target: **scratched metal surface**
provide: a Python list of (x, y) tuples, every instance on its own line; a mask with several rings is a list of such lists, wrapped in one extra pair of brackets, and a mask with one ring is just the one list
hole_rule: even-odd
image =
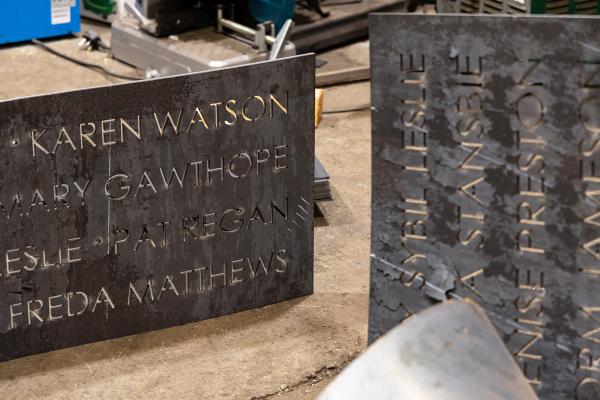
[(371, 291), (369, 329), (371, 342), (408, 316), (446, 298), (471, 298), (484, 307), (526, 376), (542, 399), (597, 399), (600, 395), (600, 244), (599, 202), (600, 179), (598, 143), (600, 123), (600, 19), (572, 17), (433, 16), (388, 14), (371, 16), (371, 49), (373, 116), (373, 190)]
[[(314, 165), (314, 57), (310, 55), (218, 71), (0, 102), (0, 197), (2, 265), (0, 269), (0, 361), (8, 359), (214, 317), (313, 293), (312, 189)], [(141, 141), (126, 127), (121, 143), (120, 117), (138, 131), (136, 116), (140, 116)], [(162, 137), (158, 131), (168, 111), (176, 123), (183, 109), (177, 135), (169, 121)], [(183, 186), (174, 177), (166, 190), (172, 166), (178, 169)], [(97, 128), (90, 141), (79, 133), (81, 123), (86, 134), (92, 130), (92, 120)], [(84, 192), (85, 205), (75, 185), (90, 181)], [(116, 145), (102, 146), (102, 120), (105, 124), (105, 142), (116, 141)], [(126, 185), (132, 188), (123, 200), (110, 200), (106, 193), (119, 198), (127, 192)], [(119, 173), (127, 176), (113, 179), (106, 190), (107, 179)], [(37, 130), (36, 144), (31, 140), (31, 129)], [(205, 120), (206, 128), (195, 111), (197, 106)], [(220, 167), (222, 156), (224, 171), (207, 171)], [(68, 138), (57, 127), (65, 127)], [(18, 195), (22, 208), (14, 204)], [(192, 117), (196, 122), (188, 132)]]

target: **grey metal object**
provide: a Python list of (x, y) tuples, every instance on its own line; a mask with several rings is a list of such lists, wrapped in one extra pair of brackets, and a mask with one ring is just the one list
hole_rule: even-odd
[(404, 10), (404, 0), (369, 0), (354, 4), (350, 3), (330, 6), (326, 3), (322, 4), (324, 10), (330, 14), (327, 18), (323, 18), (312, 12), (305, 10), (298, 10), (295, 19), (297, 23), (292, 33), (291, 38), (299, 52), (309, 52), (318, 51), (369, 36), (368, 35), (368, 17), (369, 13), (399, 11)]
[(542, 399), (596, 399), (600, 397), (600, 250), (599, 208), (600, 176), (597, 136), (600, 132), (600, 19), (581, 17), (546, 17), (375, 15), (371, 17), (372, 112), (373, 124), (373, 201), (371, 294), (369, 332), (371, 342), (404, 318), (446, 298), (471, 298), (485, 308), (523, 371)]
[(431, 308), (411, 318), (382, 337), (338, 376), (317, 399), (322, 400), (359, 400), (368, 399), (387, 400), (404, 399), (427, 400), (536, 400), (537, 397), (523, 376), (514, 360), (482, 309), (471, 302), (451, 301)]
[(438, 13), (474, 13), (497, 14), (527, 14), (531, 13), (531, 0), (447, 0), (436, 0), (436, 6)]
[(529, 14), (533, 13), (538, 14), (542, 13), (547, 14), (576, 14), (591, 15), (598, 14), (598, 4), (597, 0), (547, 0), (543, 6), (543, 10), (536, 10), (531, 0), (436, 0), (436, 6), (438, 13), (472, 13), (495, 14)]
[(313, 192), (315, 202), (317, 201), (332, 200), (331, 188), (330, 183), (330, 176), (318, 158), (315, 157), (315, 170)]
[[(269, 59), (269, 53), (266, 48), (260, 49), (254, 49), (251, 43), (246, 43), (234, 38), (217, 33), (210, 27), (181, 34), (176, 37), (158, 38), (151, 36), (138, 28), (136, 23), (126, 19), (122, 19), (112, 24), (111, 54), (116, 58), (144, 70), (155, 70), (162, 76), (166, 76), (192, 72), (196, 72), (263, 61)], [(295, 46), (288, 42), (281, 52), (281, 57), (288, 57), (296, 54)]]
[[(217, 10), (217, 27), (216, 29), (218, 33), (223, 33), (226, 31), (223, 29), (227, 29), (244, 37), (251, 39), (254, 44), (257, 45), (257, 37), (263, 38), (266, 44), (273, 45), (276, 43), (276, 37), (269, 35), (263, 35), (264, 32), (261, 29), (260, 32), (247, 26), (234, 21), (229, 19), (224, 18), (223, 14), (223, 10), (220, 6)], [(263, 45), (261, 44), (256, 47), (260, 47)], [(274, 33), (272, 29), (271, 31), (272, 35)]]
[(146, 29), (152, 29), (151, 26), (156, 23), (152, 19), (147, 17), (133, 2), (135, 0), (124, 0), (124, 9), (138, 20), (140, 24), (146, 27)]
[(285, 46), (289, 39), (294, 24), (292, 20), (288, 19), (284, 24), (277, 35), (275, 42), (272, 45), (271, 51), (269, 55), (269, 60), (274, 60), (279, 58)]
[[(292, 20), (287, 20), (283, 25), (277, 35), (273, 36), (275, 33), (275, 28), (272, 23), (264, 24), (266, 23), (259, 24), (256, 30), (244, 25), (228, 19), (224, 18), (222, 6), (217, 9), (217, 33), (225, 33), (224, 29), (230, 30), (244, 37), (251, 39), (255, 47), (260, 51), (266, 51), (267, 45), (271, 45), (271, 49), (268, 60), (274, 60), (281, 57), (283, 51), (288, 42), (292, 29), (294, 25)], [(266, 25), (270, 26), (271, 35), (266, 35)]]
[(316, 83), (317, 87), (322, 87), (360, 81), (369, 80), (370, 76), (370, 66), (361, 66), (359, 67), (352, 67), (338, 70), (317, 72), (316, 79)]
[(0, 153), (3, 164), (0, 180), (0, 214), (4, 221), (0, 234), (3, 262), (0, 271), (0, 360), (192, 322), (265, 305), (312, 293), (313, 279), (314, 72), (314, 55), (309, 55), (218, 71), (0, 102)]

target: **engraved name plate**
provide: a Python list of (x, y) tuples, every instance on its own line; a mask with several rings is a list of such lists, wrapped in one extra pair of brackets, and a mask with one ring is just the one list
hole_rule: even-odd
[(0, 361), (8, 359), (215, 317), (313, 293), (313, 218), (312, 191), (314, 160), (314, 57), (309, 55), (223, 70), (0, 102), (0, 245), (3, 259), (0, 270)]
[(371, 17), (371, 50), (373, 113), (373, 205), (371, 291), (369, 331), (371, 341), (407, 317), (443, 299), (472, 298), (486, 309), (524, 373), (542, 399), (598, 399), (600, 395), (600, 39), (600, 20), (591, 18), (550, 17), (377, 15)]

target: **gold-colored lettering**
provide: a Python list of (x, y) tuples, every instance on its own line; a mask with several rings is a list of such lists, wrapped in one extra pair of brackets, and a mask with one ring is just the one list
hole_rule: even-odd
[[(600, 380), (592, 377), (585, 377), (579, 381), (576, 387), (575, 394), (575, 400), (583, 400), (587, 399), (596, 398), (600, 395)], [(590, 396), (590, 392), (586, 390), (587, 395), (584, 395), (583, 389), (591, 386), (596, 388), (594, 389), (589, 389), (594, 391), (593, 397)]]
[(104, 287), (102, 287), (99, 292), (91, 311), (95, 312), (96, 307), (101, 303), (103, 302), (108, 306), (110, 306), (114, 310), (115, 306), (113, 302), (108, 293)]
[(468, 164), (478, 155), (478, 153), (482, 150), (484, 146), (483, 144), (479, 143), (462, 142), (461, 145), (462, 146), (473, 149), (469, 154), (459, 166), (459, 169), (470, 170), (481, 171), (485, 170), (483, 166), (476, 165), (472, 165)]
[(585, 242), (582, 246), (585, 251), (596, 259), (600, 261), (600, 254), (598, 246), (600, 246), (600, 237), (598, 237), (590, 241)]
[(157, 194), (157, 190), (152, 181), (147, 171), (144, 171), (144, 172), (134, 195), (136, 198), (141, 190), (151, 189), (154, 194)]
[[(96, 147), (96, 143), (94, 141), (91, 137), (95, 132), (96, 131), (96, 127), (95, 123), (91, 122), (86, 122), (88, 123), (82, 123), (79, 125), (80, 135), (80, 146), (82, 150), (84, 147), (84, 140), (93, 147)], [(90, 132), (84, 132), (84, 127), (88, 125), (92, 128)]]
[(134, 129), (127, 121), (122, 118), (120, 118), (120, 133), (121, 143), (124, 143), (124, 132), (125, 130), (129, 131), (132, 135), (140, 141), (141, 141), (141, 124), (140, 117), (141, 116), (137, 115), (137, 129)]
[(538, 96), (531, 92), (527, 92), (520, 96), (516, 103), (516, 114), (519, 121), (522, 126), (528, 129), (533, 130), (540, 126), (543, 122), (545, 114), (544, 104)]
[(541, 60), (530, 59), (526, 60), (518, 60), (524, 63), (526, 62), (531, 64), (527, 69), (524, 74), (517, 82), (518, 85), (523, 86), (542, 86), (542, 82), (538, 81), (534, 81), (532, 82), (527, 79), (533, 74), (533, 72), (541, 65)]
[(17, 274), (21, 272), (21, 269), (11, 269), (11, 264), (20, 261), (21, 257), (11, 258), (11, 253), (14, 253), (19, 251), (19, 249), (11, 249), (6, 251), (5, 256), (6, 276), (7, 278), (13, 275)]
[[(112, 230), (113, 234), (113, 237), (117, 238), (114, 243), (114, 254), (116, 255), (120, 253), (118, 253), (119, 245), (126, 243), (129, 238), (129, 232), (128, 230), (123, 228), (119, 228), (115, 225)], [(121, 234), (125, 234), (120, 238), (117, 236)]]
[[(230, 161), (228, 167), (228, 171), (230, 175), (234, 178), (243, 178), (249, 175), (251, 171), (253, 166), (253, 162), (250, 156), (245, 152), (240, 152), (233, 156)], [(235, 168), (234, 168), (236, 160), (246, 160), (247, 164), (247, 169), (244, 171), (234, 172)]]
[[(539, 219), (541, 215), (545, 210), (545, 206), (541, 206), (534, 212), (530, 203), (526, 202), (519, 203), (518, 209), (519, 219), (519, 223), (530, 225), (543, 226), (545, 225), (545, 221)], [(525, 211), (525, 217), (523, 217), (521, 211)]]
[(288, 252), (287, 250), (283, 249), (282, 249), (277, 252), (276, 258), (280, 265), (274, 270), (278, 273), (282, 273), (286, 272), (289, 266), (289, 261), (287, 257), (286, 256)]
[(403, 286), (413, 288), (420, 289), (424, 287), (426, 283), (425, 277), (423, 273), (419, 272), (413, 272), (409, 273), (406, 271), (402, 271), (400, 274), (399, 279)]
[[(264, 99), (260, 96), (254, 96), (246, 99), (243, 104), (241, 109), (241, 113), (244, 120), (249, 122), (253, 122), (261, 118), (265, 113), (266, 109), (266, 105)], [(247, 109), (248, 105), (252, 100), (257, 101), (260, 105), (260, 111), (257, 115), (253, 116), (248, 116), (248, 111)]]
[(66, 143), (70, 145), (72, 149), (72, 150), (76, 150), (76, 148), (65, 127), (62, 127), (57, 138), (56, 142), (52, 151), (53, 154), (55, 154), (58, 147), (58, 146)]
[(190, 293), (190, 289), (189, 274), (190, 274), (194, 271), (192, 270), (186, 270), (179, 273), (182, 275), (184, 275), (185, 285), (185, 290), (184, 295), (186, 295)]
[[(162, 124), (162, 126), (159, 121), (157, 114), (153, 113), (158, 130), (161, 137), (165, 135), (167, 126), (167, 122), (169, 122), (172, 128), (174, 136), (178, 134), (179, 127), (182, 116), (183, 110), (179, 110), (176, 124), (170, 113), (171, 112), (167, 112)], [(208, 130), (208, 128), (203, 117), (198, 108), (196, 108), (194, 115), (191, 120), (187, 131), (188, 133), (196, 121), (194, 121), (194, 117), (197, 113), (201, 118), (201, 120)]]
[(467, 246), (478, 239), (478, 242), (476, 248), (479, 249), (483, 247), (484, 243), (484, 237), (483, 232), (479, 229), (473, 229), (469, 230), (465, 237), (462, 235), (463, 231), (461, 228), (458, 235), (460, 242), (463, 246)]
[(225, 120), (224, 123), (229, 126), (235, 125), (237, 123), (238, 117), (237, 111), (230, 107), (236, 105), (236, 100), (230, 100), (226, 102), (225, 107), (226, 112), (232, 116), (233, 116), (233, 120), (231, 121)]
[[(83, 292), (77, 292), (75, 293), (67, 293), (66, 295), (67, 307), (67, 316), (69, 317), (78, 316), (84, 313), (87, 308), (89, 304), (89, 299), (87, 295)], [(71, 307), (71, 298), (75, 295), (79, 295), (83, 300), (83, 306), (80, 310), (75, 313), (72, 312)]]
[(48, 298), (48, 321), (58, 320), (63, 318), (63, 315), (53, 315), (53, 310), (60, 309), (60, 308), (64, 307), (64, 304), (53, 304), (54, 299), (55, 300), (64, 298), (64, 296), (62, 295), (55, 295), (57, 296), (52, 296)]
[(101, 120), (101, 141), (103, 146), (109, 146), (113, 145), (117, 143), (116, 141), (112, 140), (112, 133), (116, 132), (115, 126), (114, 128), (115, 119), (110, 119), (106, 120)]
[(209, 106), (213, 107), (214, 111), (214, 117), (215, 121), (214, 126), (216, 128), (218, 128), (220, 124), (219, 115), (219, 106), (222, 105), (222, 102), (217, 102), (215, 103), (210, 103)]
[(467, 95), (462, 95), (458, 96), (457, 101), (457, 113), (470, 113), (479, 112), (483, 111), (483, 100), (478, 92)]
[(288, 155), (287, 153), (288, 145), (282, 145), (280, 146), (276, 146), (274, 150), (275, 168), (275, 170), (285, 169), (288, 168), (288, 167), (284, 160), (287, 160)]
[(149, 242), (152, 248), (156, 248), (156, 245), (153, 239), (151, 238), (146, 224), (142, 224), (142, 231), (139, 238), (136, 243), (134, 247), (134, 251), (135, 253), (138, 249), (139, 245), (143, 243)]
[(402, 225), (401, 232), (401, 236), (404, 238), (419, 240), (427, 240), (425, 221), (423, 220), (417, 220), (415, 221), (405, 221)]
[[(43, 318), (41, 317), (39, 313), (43, 307), (43, 301), (38, 299), (35, 300), (27, 302), (27, 311), (28, 325), (32, 325), (32, 316), (40, 322), (44, 322)], [(34, 308), (32, 308), (32, 304), (35, 304)]]
[[(243, 216), (244, 210), (241, 208), (235, 208), (233, 209), (229, 209), (222, 213), (220, 220), (219, 225), (222, 231), (232, 233), (238, 232), (241, 228), (244, 222)], [(229, 221), (232, 225), (224, 224), (226, 217), (234, 212), (238, 217), (234, 219)]]
[(115, 174), (110, 177), (105, 183), (104, 192), (107, 197), (111, 200), (118, 201), (125, 199), (129, 194), (132, 188), (128, 185), (119, 184), (119, 189), (123, 191), (120, 196), (114, 196), (109, 190), (110, 185), (113, 180), (126, 181), (130, 178), (125, 174)]
[(9, 308), (10, 310), (10, 328), (8, 329), (12, 330), (14, 329), (18, 326), (17, 325), (15, 321), (15, 317), (22, 316), (24, 312), (15, 312), (16, 310), (15, 309), (17, 306), (22, 307), (22, 303), (17, 303), (15, 304), (11, 304)]
[(485, 177), (481, 176), (482, 177), (477, 178), (470, 182), (469, 182), (458, 189), (471, 199), (477, 203), (481, 205), (484, 205), (483, 201), (477, 197), (476, 192), (476, 185), (484, 181)]
[(177, 296), (179, 296), (179, 292), (174, 284), (170, 275), (166, 275), (165, 280), (160, 292), (159, 293), (157, 300), (160, 300), (164, 292), (173, 291), (173, 293)]
[(288, 114), (288, 93), (286, 90), (285, 95), (285, 105), (282, 104), (273, 94), (269, 94), (270, 110), (270, 118), (273, 118), (274, 114), (273, 109), (274, 111), (274, 105), (276, 105), (284, 114)]
[(537, 283), (533, 282), (532, 275), (532, 271), (528, 269), (525, 272), (525, 281), (523, 284), (521, 281), (521, 270), (517, 268), (515, 272), (516, 272), (516, 287), (520, 289), (536, 291), (540, 292), (544, 291), (544, 272), (539, 272), (539, 278)]
[(479, 297), (482, 297), (481, 293), (476, 289), (475, 284), (475, 278), (478, 276), (483, 275), (484, 271), (484, 268), (480, 268), (461, 276), (459, 276), (459, 280), (462, 285), (469, 290)]
[(40, 132), (36, 131), (38, 130), (31, 130), (31, 135), (30, 135), (32, 143), (32, 152), (34, 159), (36, 156), (36, 149), (37, 149), (41, 150), (44, 154), (49, 155), (49, 151), (45, 148), (38, 142), (45, 133), (47, 129), (45, 129)]
[(202, 233), (201, 238), (203, 239), (207, 239), (215, 236), (214, 230), (216, 226), (216, 222), (213, 220), (208, 220), (213, 218), (217, 215), (214, 213), (207, 213), (209, 214), (204, 214), (202, 217)]
[(518, 329), (516, 333), (530, 337), (529, 341), (519, 348), (515, 354), (518, 357), (534, 360), (542, 360), (543, 358), (541, 355), (533, 353), (527, 353), (538, 340), (542, 339), (542, 334), (538, 332), (529, 331), (529, 330)]
[[(79, 250), (81, 250), (81, 238), (79, 237), (74, 237), (76, 238), (71, 238), (67, 239), (67, 263), (74, 263), (78, 262), (82, 260), (81, 258), (77, 258), (75, 254), (71, 254)], [(76, 247), (72, 247), (73, 244)]]
[(233, 286), (244, 281), (244, 278), (237, 278), (236, 274), (244, 271), (244, 269), (243, 264), (241, 268), (235, 268), (235, 265), (239, 263), (240, 264), (241, 264), (246, 260), (242, 259), (239, 259), (241, 260), (235, 260), (231, 262), (231, 278), (230, 276), (231, 281), (231, 285)]
[(531, 155), (528, 161), (524, 163), (521, 163), (521, 156), (519, 156), (519, 169), (522, 171), (529, 171), (538, 161), (540, 165), (538, 172), (541, 176), (544, 172), (545, 168), (545, 164), (544, 157), (540, 154), (534, 154), (532, 155)]
[(212, 290), (214, 287), (214, 283), (213, 281), (215, 278), (222, 277), (223, 281), (222, 287), (227, 285), (226, 274), (226, 264), (223, 264), (223, 272), (215, 273), (213, 271), (213, 267), (209, 265), (209, 288)]

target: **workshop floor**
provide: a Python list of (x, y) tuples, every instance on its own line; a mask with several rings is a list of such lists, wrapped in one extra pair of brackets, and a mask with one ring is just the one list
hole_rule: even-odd
[[(311, 296), (237, 314), (149, 333), (29, 357), (0, 364), (0, 399), (150, 399), (159, 398), (198, 399), (313, 399), (342, 368), (366, 348), (369, 274), (370, 200), (370, 117), (367, 111), (326, 114), (316, 132), (316, 153), (331, 176), (334, 201), (320, 204), (324, 217), (315, 220), (315, 291)], [(120, 81), (63, 60), (32, 45), (0, 47), (0, 100), (51, 92), (110, 84)], [(325, 111), (360, 108), (369, 104), (369, 87), (368, 82), (325, 89)], [(77, 38), (49, 41), (55, 48), (123, 74), (135, 74), (133, 68), (108, 58), (105, 53), (79, 51), (76, 46)], [(359, 43), (322, 56), (330, 61), (327, 70), (337, 62), (346, 68), (353, 63), (364, 65), (368, 52), (366, 43)], [(108, 30), (94, 27), (106, 41), (110, 38)]]

